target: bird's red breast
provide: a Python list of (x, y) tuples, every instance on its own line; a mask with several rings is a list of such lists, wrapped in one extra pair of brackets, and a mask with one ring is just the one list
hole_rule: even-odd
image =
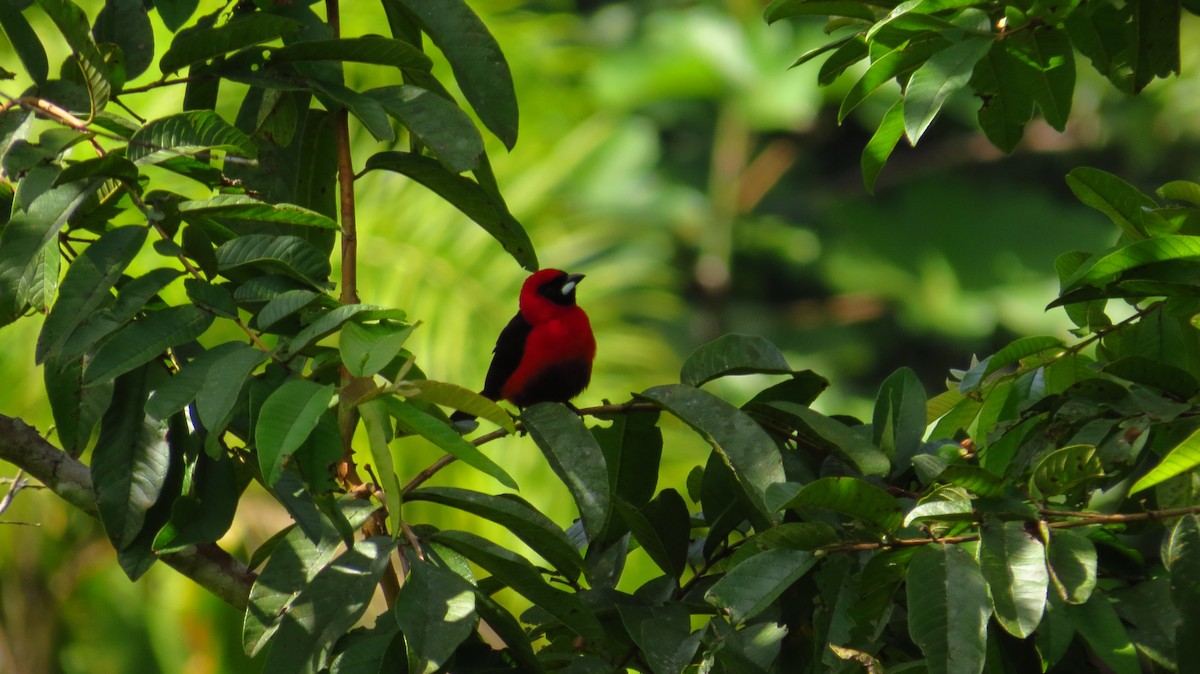
[(531, 275), (522, 286), (519, 311), (501, 334), (496, 345), (494, 358), (488, 373), (483, 394), (494, 399), (502, 398), (522, 407), (545, 401), (566, 402), (583, 391), (589, 384), (596, 345), (587, 315), (575, 302), (575, 287), (584, 276), (547, 268)]

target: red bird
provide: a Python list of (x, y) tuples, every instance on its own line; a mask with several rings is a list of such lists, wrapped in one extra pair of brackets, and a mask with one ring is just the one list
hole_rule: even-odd
[[(558, 269), (545, 269), (532, 274), (523, 284), (517, 313), (499, 335), (481, 395), (493, 400), (504, 399), (521, 408), (540, 402), (567, 402), (582, 392), (589, 384), (596, 345), (587, 315), (576, 303), (576, 286), (584, 278), (584, 274), (568, 274)], [(451, 418), (458, 423), (474, 419), (470, 414), (457, 411)]]

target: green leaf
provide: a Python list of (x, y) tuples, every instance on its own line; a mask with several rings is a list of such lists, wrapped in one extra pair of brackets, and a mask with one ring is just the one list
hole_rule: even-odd
[(942, 500), (935, 497), (933, 500), (925, 500), (911, 509), (905, 516), (902, 525), (906, 527), (916, 520), (927, 518), (936, 522), (971, 521), (976, 519), (972, 499), (958, 498), (950, 500)]
[(622, 623), (655, 674), (675, 674), (685, 671), (692, 660), (706, 631), (700, 630), (691, 634), (688, 611), (681, 603), (669, 603), (662, 606), (646, 607), (622, 604), (616, 605)]
[[(804, 53), (792, 63), (789, 69), (798, 67), (827, 52), (844, 48), (850, 43), (857, 41), (860, 45), (865, 47), (861, 39), (855, 40), (860, 36), (850, 35), (809, 50)], [(858, 60), (866, 57), (866, 50), (862, 49)], [(826, 62), (833, 58), (833, 55)], [(828, 83), (821, 82), (823, 85)]]
[(89, 23), (83, 10), (69, 0), (37, 0), (38, 4), (56, 25), (73, 52), (72, 58), (78, 63), (89, 96), (91, 117), (97, 115), (108, 101), (111, 87), (109, 69), (101, 52), (93, 41), (89, 32)]
[(681, 384), (693, 387), (698, 387), (711, 380), (730, 375), (757, 374), (789, 374), (793, 371), (778, 348), (762, 337), (736, 334), (726, 334), (696, 349), (684, 363), (680, 376)]
[(1162, 199), (1166, 200), (1186, 202), (1194, 206), (1200, 206), (1200, 184), (1191, 181), (1179, 180), (1167, 182), (1159, 188), (1156, 192)]
[(139, 226), (117, 227), (106, 233), (84, 251), (69, 267), (60, 286), (58, 300), (44, 322), (35, 351), (35, 362), (41, 363), (58, 353), (76, 328), (111, 298), (111, 289), (141, 248), (148, 232), (147, 228)]
[(874, 194), (874, 187), (879, 175), (896, 146), (905, 133), (904, 116), (904, 99), (901, 98), (886, 112), (875, 132), (865, 146), (861, 156), (861, 167), (865, 188), (869, 194)]
[(842, 513), (872, 524), (887, 532), (897, 529), (903, 520), (903, 509), (893, 496), (864, 480), (852, 477), (825, 477), (816, 480), (791, 493), (783, 486), (773, 491), (772, 502), (781, 502), (777, 509), (794, 509), (804, 507), (819, 507)]
[(1030, 336), (1016, 339), (987, 359), (986, 363), (980, 371), (974, 372), (975, 368), (964, 377), (959, 387), (959, 392), (965, 394), (976, 391), (985, 383), (989, 376), (1025, 358), (1053, 350), (1057, 352), (1065, 349), (1065, 345), (1061, 339), (1051, 336)]
[(754, 409), (755, 412), (763, 412), (770, 418), (782, 418), (783, 422), (793, 426), (804, 440), (848, 462), (865, 475), (886, 475), (891, 467), (887, 456), (865, 435), (839, 421), (825, 416), (805, 406), (783, 401), (773, 401)]
[(1006, 44), (1007, 40), (996, 40), (987, 55), (976, 64), (971, 86), (983, 102), (977, 114), (978, 122), (992, 144), (1004, 152), (1011, 153), (1021, 140), (1025, 126), (1032, 118), (1034, 107), (1034, 97), (1027, 84), (1037, 75), (1030, 73), (1027, 64), (1015, 56), (1015, 50), (1010, 50)]
[(200, 0), (155, 0), (154, 6), (167, 29), (174, 33), (188, 21), (198, 6)]
[(443, 0), (433, 3), (422, 0), (387, 0), (405, 11), (430, 38), (446, 58), (463, 93), (485, 126), (490, 130), (511, 150), (516, 143), (518, 132), (518, 106), (509, 67), (499, 46), (484, 24), (464, 0)]
[(543, 453), (552, 469), (568, 488), (578, 508), (588, 540), (596, 540), (603, 531), (611, 514), (612, 504), (608, 469), (603, 451), (585, 427), (581, 418), (560, 403), (538, 403), (525, 410), (521, 418), (525, 428)]
[(196, 406), (201, 422), (211, 436), (223, 433), (230, 420), (242, 389), (250, 374), (269, 357), (267, 353), (246, 344), (239, 349), (233, 349), (222, 355), (212, 364), (196, 396)]
[(1035, 468), (1031, 480), (1031, 484), (1042, 496), (1052, 496), (1076, 492), (1105, 475), (1104, 468), (1094, 446), (1080, 444), (1061, 448), (1046, 455)]
[(25, 310), (27, 295), (22, 292), (27, 277), (40, 252), (57, 236), (70, 217), (80, 209), (100, 186), (101, 180), (86, 185), (76, 182), (50, 188), (57, 175), (57, 169), (45, 165), (29, 169), (17, 186), (10, 218), (0, 234), (0, 326), (10, 323), (18, 318)]
[(674, 489), (666, 489), (640, 510), (621, 500), (615, 502), (617, 510), (641, 545), (659, 568), (676, 579), (681, 578), (686, 566), (690, 534), (689, 513), (683, 498)]
[(552, 615), (566, 627), (579, 636), (589, 640), (604, 640), (604, 632), (595, 615), (580, 600), (577, 596), (549, 585), (534, 566), (526, 560), (501, 546), (476, 535), (459, 531), (442, 531), (433, 534), (430, 539), (461, 554), (491, 574), (502, 583)]
[[(315, 73), (305, 77), (320, 101), (327, 109), (335, 111), (339, 108), (344, 108), (356, 117), (372, 135), (378, 141), (389, 143), (395, 140), (395, 134), (383, 106), (372, 97), (345, 86), (340, 82), (327, 79), (319, 74)], [(308, 69), (315, 70), (311, 65)]]
[(300, 289), (284, 291), (272, 298), (264, 305), (255, 318), (255, 325), (262, 330), (267, 330), (281, 320), (302, 311), (320, 300), (324, 295), (309, 290)]
[(1143, 671), (1135, 648), (1115, 609), (1106, 595), (1102, 593), (1093, 593), (1085, 604), (1067, 606), (1067, 611), (1077, 632), (1084, 639), (1098, 658), (1106, 664), (1114, 674), (1139, 674)]
[(210, 110), (194, 110), (170, 115), (147, 122), (130, 139), (127, 154), (128, 159), (139, 165), (158, 164), (181, 155), (192, 154), (210, 150), (219, 150), (245, 158), (254, 158), (257, 154), (257, 147), (251, 139)]
[(138, 171), (137, 166), (123, 156), (115, 154), (110, 154), (105, 156), (74, 163), (63, 169), (54, 182), (54, 186), (79, 180), (100, 177), (118, 179), (129, 184), (136, 184), (138, 180)]
[(126, 326), (113, 335), (98, 351), (86, 370), (85, 386), (108, 381), (153, 360), (170, 348), (195, 339), (205, 332), (214, 320), (214, 315), (189, 304), (158, 310)]
[(1025, 86), (1030, 90), (1046, 121), (1058, 131), (1063, 131), (1069, 118), (1075, 84), (1074, 52), (1070, 39), (1064, 30), (1045, 26), (1018, 33), (1011, 39), (999, 41), (1024, 67)]
[(453, 408), (492, 422), (511, 433), (516, 433), (514, 421), (508, 412), (491, 400), (484, 397), (473, 391), (455, 384), (430, 380), (409, 381), (407, 383), (413, 390), (412, 396), (405, 393), (406, 397), (420, 399), (428, 402)]
[(93, 430), (110, 404), (114, 386), (112, 382), (91, 386), (83, 386), (84, 365), (82, 360), (78, 358), (63, 360), (58, 357), (52, 357), (44, 363), (44, 379), (46, 392), (55, 423), (55, 432), (64, 451), (73, 456), (79, 456), (90, 442)]
[(872, 423), (873, 440), (891, 459), (894, 466), (908, 466), (919, 448), (926, 429), (926, 409), (927, 399), (924, 389), (916, 375), (911, 369), (906, 367), (896, 371), (884, 381), (876, 398)]
[(1072, 604), (1081, 604), (1087, 601), (1096, 585), (1097, 577), (1097, 551), (1092, 541), (1085, 536), (1073, 531), (1059, 529), (1053, 531), (1047, 551), (1047, 565), (1050, 572), (1050, 578), (1061, 599)]
[(343, 325), (339, 338), (339, 349), (343, 363), (352, 376), (371, 377), (388, 365), (397, 355), (412, 332), (414, 326), (399, 323), (383, 322), (372, 325), (349, 322)]
[(147, 395), (147, 369), (143, 367), (117, 378), (113, 392), (113, 402), (101, 420), (99, 437), (92, 457), (91, 470), (101, 522), (115, 549), (122, 550), (132, 543), (141, 530), (148, 511), (153, 507), (165, 482), (170, 463), (166, 423), (147, 418), (143, 410)]
[(836, 49), (822, 65), (818, 74), (818, 83), (822, 86), (827, 86), (831, 84), (851, 66), (868, 57), (870, 50), (863, 36), (860, 32), (850, 40)]
[(154, 61), (155, 46), (153, 30), (145, 4), (139, 0), (106, 0), (104, 7), (97, 16), (92, 28), (93, 37), (97, 43), (110, 43), (119, 46), (124, 59), (125, 80), (132, 80), (146, 71)]
[(281, 273), (319, 289), (326, 283), (331, 271), (329, 260), (321, 251), (300, 237), (254, 234), (235, 238), (219, 246), (216, 251), (217, 263), (222, 274), (236, 281), (247, 275), (256, 275), (266, 273)]
[(367, 432), (370, 449), (377, 476), (381, 482), (380, 487), (385, 494), (384, 502), (387, 508), (389, 528), (398, 535), (402, 532), (403, 522), (401, 509), (403, 493), (396, 471), (389, 443), (393, 436), (385, 403), (380, 400), (372, 400), (357, 406)]
[(482, 137), (469, 116), (451, 100), (425, 89), (410, 84), (372, 89), (363, 93), (378, 101), (388, 113), (400, 121), (421, 144), (428, 148), (447, 170), (456, 173), (477, 169), (485, 149)]
[(817, 559), (810, 553), (798, 550), (774, 549), (758, 554), (737, 565), (706, 591), (704, 597), (707, 602), (726, 612), (733, 623), (739, 625), (761, 613), (795, 582), (816, 564)]
[(160, 553), (178, 551), (192, 545), (215, 542), (229, 530), (235, 515), (240, 494), (233, 463), (227, 454), (219, 453), (214, 458), (203, 452), (199, 452), (190, 478), (191, 488), (173, 503), (170, 519), (157, 534), (152, 545), (153, 552)]
[(456, 648), (474, 631), (477, 621), (474, 589), (471, 583), (454, 572), (424, 560), (412, 559), (409, 575), (396, 598), (394, 612), (408, 650), (409, 666), (407, 670), (413, 674), (434, 674), (454, 653)]
[(405, 175), (436, 193), (479, 225), (502, 245), (509, 254), (524, 267), (532, 271), (538, 268), (537, 257), (527, 233), (503, 202), (498, 202), (483, 188), (477, 183), (448, 171), (437, 160), (409, 153), (397, 152), (380, 152), (368, 158), (364, 171), (384, 169)]
[(7, 36), (12, 47), (34, 84), (39, 86), (46, 83), (48, 76), (48, 64), (45, 51), (38, 37), (18, 8), (6, 0), (0, 3), (0, 28)]
[(403, 41), (375, 35), (367, 35), (359, 37), (323, 40), (308, 40), (294, 43), (271, 51), (270, 62), (284, 62), (321, 60), (354, 62), (390, 66), (402, 69), (419, 70), (428, 70), (433, 66), (430, 58), (419, 49)]
[(354, 318), (361, 320), (386, 320), (403, 321), (406, 316), (403, 311), (372, 305), (355, 304), (340, 306), (323, 314), (307, 325), (291, 339), (287, 346), (286, 352), (293, 355), (299, 353), (326, 336), (331, 334), (348, 321)]
[(463, 439), (451, 426), (411, 404), (394, 398), (390, 397), (385, 399), (389, 412), (396, 420), (399, 428), (406, 432), (420, 435), (444, 451), (483, 473), (492, 477), (503, 485), (512, 489), (518, 489), (517, 484), (507, 472), (483, 453), (473, 444)]
[(865, 3), (841, 0), (773, 0), (764, 11), (764, 18), (768, 24), (787, 18), (799, 16), (841, 16), (859, 19), (874, 23), (876, 17), (870, 6)]
[(766, 432), (746, 414), (722, 400), (702, 390), (682, 385), (664, 385), (645, 390), (639, 397), (650, 400), (696, 430), (713, 448), (733, 473), (739, 487), (749, 500), (763, 522), (771, 521), (775, 511), (767, 505), (766, 490), (770, 485), (783, 482), (785, 478), (781, 454), (774, 442)]
[[(257, 350), (248, 345), (234, 342), (226, 342), (203, 352), (182, 366), (176, 374), (154, 390), (146, 406), (146, 416), (165, 421), (192, 402), (211, 377), (220, 376), (221, 370), (213, 371), (220, 364), (227, 364), (230, 354)], [(235, 388), (240, 390), (240, 381)]]
[(1166, 480), (1186, 472), (1193, 470), (1200, 465), (1200, 431), (1196, 431), (1190, 435), (1167, 453), (1157, 465), (1135, 482), (1129, 493), (1131, 495), (1156, 485)]
[(1021, 522), (993, 522), (985, 525), (981, 532), (979, 554), (981, 571), (988, 584), (995, 617), (1007, 632), (1020, 639), (1028, 638), (1035, 631), (1043, 616), (1049, 579), (1045, 558), (1045, 551), (1040, 541), (1028, 533)]
[(242, 195), (222, 194), (208, 199), (183, 201), (178, 204), (178, 210), (185, 221), (191, 222), (199, 218), (228, 219), (245, 222), (262, 223), (274, 223), (334, 230), (338, 228), (336, 221), (320, 213), (291, 204), (281, 203), (267, 203)]
[(903, 109), (905, 132), (911, 144), (916, 145), (940, 110), (949, 96), (965, 86), (970, 79), (977, 62), (984, 57), (993, 44), (993, 40), (989, 38), (967, 38), (934, 54), (913, 73), (905, 89)]
[(291, 604), (271, 642), (272, 646), (263, 669), (265, 674), (290, 674), (307, 670), (314, 657), (352, 628), (367, 609), (380, 578), (389, 569), (391, 555), (397, 544), (394, 538), (378, 536), (355, 542), (352, 547), (317, 573)]
[(316, 426), (320, 417), (328, 407), (334, 395), (334, 385), (321, 385), (302, 379), (289, 379), (269, 396), (263, 404), (255, 429), (255, 442), (259, 464), (265, 484), (272, 486), (278, 479), (285, 460), (300, 447)]
[(852, 86), (843, 100), (838, 113), (839, 124), (864, 100), (872, 93), (889, 81), (918, 67), (936, 53), (949, 45), (944, 40), (938, 39), (911, 43), (890, 51), (875, 59), (864, 73)]
[(218, 286), (196, 278), (186, 278), (183, 283), (188, 297), (197, 307), (206, 310), (219, 317), (232, 319), (238, 316), (238, 310), (234, 300), (228, 289), (228, 286)]
[(609, 474), (609, 492), (615, 497), (636, 508), (640, 508), (650, 501), (654, 495), (658, 479), (663, 447), (662, 430), (657, 426), (660, 414), (657, 410), (633, 410), (612, 416), (610, 427), (594, 426), (589, 429), (603, 451)]
[[(1144, 219), (1144, 213), (1157, 207), (1157, 203), (1151, 198), (1125, 181), (1105, 171), (1088, 167), (1079, 167), (1068, 173), (1066, 177), (1067, 184), (1080, 201), (1106, 215), (1128, 236), (1136, 242), (1146, 238)], [(1078, 287), (1078, 284), (1065, 284), (1064, 291), (1070, 288)]]
[(159, 67), (164, 76), (191, 65), (246, 47), (274, 40), (302, 29), (302, 24), (287, 17), (261, 12), (237, 13), (224, 25), (213, 27), (198, 25), (178, 32), (159, 61)]
[(577, 578), (586, 568), (578, 551), (560, 527), (527, 502), (514, 495), (495, 496), (469, 490), (451, 487), (425, 487), (406, 494), (407, 501), (424, 501), (441, 504), (474, 514), (503, 526), (508, 529), (535, 552), (542, 556), (555, 570), (572, 580)]
[(908, 622), (909, 634), (924, 654), (927, 670), (932, 674), (968, 674), (982, 672), (986, 657), (986, 627), (991, 611), (985, 581), (975, 560), (965, 549), (955, 545), (932, 544), (920, 547), (912, 556), (907, 577)]
[(243, 627), (242, 644), (247, 655), (253, 657), (270, 642), (285, 614), (286, 610), (313, 577), (332, 559), (342, 541), (332, 525), (318, 518), (319, 527), (311, 538), (301, 527), (293, 526), (272, 553), (251, 589)]
[(838, 542), (839, 534), (832, 526), (821, 522), (787, 522), (771, 528), (747, 538), (739, 550), (755, 551), (759, 552), (777, 548), (810, 551)]
[(1179, 74), (1181, 69), (1180, 58), (1180, 37), (1181, 3), (1174, 0), (1152, 0), (1136, 3), (1133, 7), (1133, 22), (1135, 41), (1132, 51), (1133, 81), (1134, 93), (1139, 92), (1157, 76), (1165, 78), (1173, 73)]

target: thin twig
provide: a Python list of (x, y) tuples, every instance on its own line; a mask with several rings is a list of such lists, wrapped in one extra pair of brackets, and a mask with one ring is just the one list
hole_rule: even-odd
[(25, 472), (23, 469), (19, 469), (17, 474), (11, 481), (8, 491), (0, 502), (0, 516), (4, 513), (12, 503), (17, 493), (27, 486), (28, 480), (24, 478)]

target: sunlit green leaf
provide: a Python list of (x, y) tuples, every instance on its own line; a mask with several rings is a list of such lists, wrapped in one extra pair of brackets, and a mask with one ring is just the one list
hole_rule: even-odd
[(86, 370), (85, 383), (90, 385), (110, 380), (154, 359), (171, 347), (193, 340), (203, 334), (214, 321), (213, 314), (191, 305), (182, 305), (151, 312), (146, 316), (127, 325), (112, 336), (98, 351)]
[(518, 131), (518, 107), (509, 66), (500, 48), (486, 26), (464, 0), (444, 0), (434, 3), (423, 0), (387, 0), (404, 9), (444, 54), (463, 93), (483, 123), (511, 150), (516, 143)]
[(490, 400), (473, 391), (452, 383), (428, 380), (406, 382), (413, 392), (410, 396), (406, 390), (406, 396), (418, 398), (432, 403), (453, 408), (492, 422), (511, 433), (515, 432), (515, 425), (512, 417), (506, 410)]
[(697, 348), (684, 363), (679, 380), (687, 386), (698, 387), (709, 381), (724, 376), (761, 373), (770, 374), (787, 374), (793, 372), (780, 350), (762, 337), (734, 334), (727, 334)]
[(48, 76), (48, 65), (46, 53), (38, 37), (19, 9), (9, 2), (0, 2), (0, 28), (7, 36), (10, 44), (33, 82), (38, 85), (45, 83)]
[(436, 160), (411, 153), (395, 152), (380, 152), (368, 158), (364, 170), (388, 170), (405, 175), (436, 193), (477, 223), (494, 238), (526, 269), (536, 270), (538, 266), (536, 254), (525, 230), (502, 202), (497, 202), (478, 183), (450, 172)]
[(403, 41), (375, 35), (366, 35), (361, 37), (324, 40), (309, 40), (291, 43), (284, 47), (271, 51), (270, 62), (279, 62), (319, 60), (345, 61), (392, 66), (403, 69), (429, 70), (432, 64), (428, 56), (418, 49)]
[(454, 652), (457, 646), (471, 634), (478, 619), (475, 613), (475, 596), (471, 583), (452, 571), (419, 559), (412, 562), (409, 574), (396, 600), (393, 612), (403, 634), (409, 657), (409, 672), (413, 674), (431, 674), (440, 670), (443, 664)]
[[(1143, 220), (1145, 211), (1158, 207), (1155, 201), (1125, 181), (1105, 171), (1088, 167), (1079, 167), (1068, 173), (1066, 179), (1068, 185), (1080, 201), (1105, 214), (1128, 236), (1135, 241), (1144, 239), (1146, 235)], [(1064, 290), (1078, 285), (1064, 283)]]
[(761, 517), (769, 521), (775, 513), (766, 503), (766, 490), (771, 485), (785, 480), (781, 455), (774, 442), (749, 416), (720, 399), (702, 390), (682, 385), (664, 385), (645, 390), (640, 396), (655, 403), (692, 427), (709, 443), (733, 472), (739, 486)]
[(1104, 467), (1101, 463), (1094, 446), (1080, 444), (1061, 448), (1046, 455), (1038, 464), (1034, 470), (1031, 482), (1042, 495), (1049, 496), (1069, 493), (1075, 491), (1105, 475)]
[(1050, 578), (1063, 601), (1073, 604), (1083, 604), (1090, 597), (1097, 581), (1097, 552), (1094, 544), (1085, 536), (1076, 532), (1061, 529), (1053, 531), (1047, 551), (1047, 565), (1050, 572)]
[(986, 629), (991, 609), (984, 578), (974, 557), (962, 547), (953, 545), (931, 544), (922, 547), (915, 552), (910, 563), (907, 580), (908, 620), (909, 634), (925, 656), (926, 667), (931, 674), (968, 674), (982, 672), (986, 657)]
[(884, 531), (893, 531), (901, 525), (904, 513), (896, 499), (878, 487), (862, 479), (851, 477), (823, 477), (808, 484), (791, 494), (783, 489), (773, 490), (772, 503), (778, 503), (778, 509), (792, 509), (806, 507), (818, 507), (842, 513), (875, 525)]
[(1175, 476), (1194, 469), (1200, 465), (1200, 431), (1196, 431), (1168, 452), (1154, 468), (1137, 480), (1130, 490), (1131, 495), (1158, 484)]
[(923, 135), (949, 96), (966, 85), (970, 79), (976, 64), (992, 46), (994, 40), (981, 38), (968, 38), (934, 54), (913, 73), (905, 89), (903, 111), (905, 133), (911, 143), (915, 145)]
[(159, 60), (159, 68), (163, 74), (167, 75), (184, 67), (249, 46), (270, 41), (300, 30), (302, 25), (293, 19), (263, 12), (239, 13), (221, 26), (213, 27), (197, 25), (177, 33), (168, 49)]
[(320, 289), (331, 273), (330, 261), (315, 247), (303, 239), (295, 236), (275, 236), (263, 234), (254, 234), (235, 238), (219, 246), (216, 252), (217, 260), (221, 273), (238, 281), (242, 274), (281, 273)]
[(128, 159), (139, 165), (158, 164), (175, 157), (210, 150), (220, 150), (246, 158), (254, 158), (258, 149), (251, 139), (210, 110), (194, 110), (175, 114), (149, 121), (136, 132), (130, 140), (127, 155)]
[(876, 180), (899, 141), (905, 134), (904, 117), (904, 99), (902, 98), (892, 105), (881, 120), (878, 127), (864, 148), (861, 158), (861, 168), (863, 175), (864, 184), (868, 192), (873, 194)]
[(141, 531), (147, 513), (155, 503), (166, 479), (169, 463), (169, 450), (167, 444), (167, 424), (146, 417), (143, 409), (147, 395), (147, 370), (143, 367), (118, 377), (113, 392), (113, 403), (101, 419), (99, 437), (92, 455), (91, 472), (96, 492), (98, 510), (106, 532), (115, 549), (120, 550), (131, 544)]
[(579, 416), (558, 403), (539, 403), (525, 410), (521, 418), (526, 429), (546, 458), (550, 466), (571, 492), (579, 511), (589, 541), (596, 539), (604, 529), (611, 514), (612, 505), (608, 469), (603, 452), (593, 436), (588, 432)]
[(1043, 615), (1049, 578), (1042, 543), (1025, 530), (1022, 522), (992, 522), (984, 525), (981, 535), (979, 556), (981, 571), (988, 584), (996, 618), (1006, 631), (1020, 639), (1028, 637), (1037, 627)]
[(389, 413), (396, 419), (398, 427), (405, 432), (421, 435), (441, 449), (474, 468), (492, 477), (505, 486), (515, 490), (519, 487), (510, 475), (490, 458), (484, 454), (473, 444), (463, 439), (451, 426), (411, 404), (389, 396), (386, 400)]
[(320, 417), (328, 407), (335, 390), (332, 385), (322, 385), (302, 379), (290, 379), (271, 394), (263, 404), (255, 428), (255, 443), (262, 475), (267, 485), (272, 485), (277, 481), (285, 459), (297, 450), (316, 426)]
[(378, 101), (388, 113), (401, 122), (439, 161), (446, 169), (454, 173), (478, 169), (481, 156), (484, 152), (483, 139), (470, 117), (451, 100), (423, 88), (411, 85), (401, 85), (373, 89), (363, 92)]

